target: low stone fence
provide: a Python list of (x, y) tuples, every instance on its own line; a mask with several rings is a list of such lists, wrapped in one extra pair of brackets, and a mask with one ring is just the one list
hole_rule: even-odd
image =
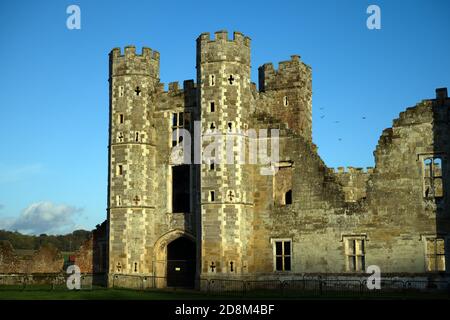
[[(48, 290), (67, 289), (67, 282), (69, 275), (64, 273), (37, 273), (35, 274), (0, 274), (0, 291), (3, 290)], [(80, 289), (89, 290), (97, 286), (106, 286), (107, 282), (106, 274), (87, 274), (85, 273), (80, 275)]]

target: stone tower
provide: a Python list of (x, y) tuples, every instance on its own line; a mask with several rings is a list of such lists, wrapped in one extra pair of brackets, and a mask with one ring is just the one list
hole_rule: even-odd
[(305, 138), (307, 141), (312, 142), (312, 75), (311, 68), (300, 60), (299, 55), (292, 55), (290, 60), (280, 62), (277, 71), (271, 62), (259, 67), (259, 89), (261, 93), (260, 107), (266, 109), (272, 115), (288, 125), (288, 127)]
[(155, 148), (154, 137), (151, 133), (152, 121), (152, 114), (155, 108), (155, 88), (159, 82), (159, 53), (148, 48), (143, 48), (141, 55), (136, 54), (134, 46), (128, 46), (122, 56), (119, 48), (113, 49), (110, 54), (110, 107), (109, 150), (109, 190), (108, 194), (109, 242), (109, 273), (124, 273), (128, 274), (150, 272), (150, 265), (144, 261), (147, 254), (146, 239), (152, 231), (152, 217), (154, 210), (155, 178)]
[[(215, 39), (211, 40), (209, 33), (203, 33), (197, 40), (197, 82), (199, 86), (198, 98), (201, 111), (202, 137), (202, 148), (206, 156), (201, 167), (201, 252), (202, 260), (201, 273), (202, 277), (238, 274), (246, 273), (248, 269), (247, 253), (249, 225), (251, 217), (248, 203), (251, 185), (248, 166), (240, 163), (240, 151), (246, 148), (246, 136), (241, 132), (247, 128), (253, 100), (250, 79), (250, 39), (238, 32), (234, 32), (233, 39), (229, 41), (227, 31), (215, 32)], [(213, 141), (222, 142), (210, 155), (206, 153), (207, 148)], [(232, 148), (231, 152), (226, 152), (226, 148)]]

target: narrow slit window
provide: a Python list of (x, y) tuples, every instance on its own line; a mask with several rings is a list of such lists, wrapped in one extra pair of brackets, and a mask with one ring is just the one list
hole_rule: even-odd
[(210, 75), (209, 78), (209, 82), (210, 86), (215, 86), (215, 75)]
[(118, 142), (123, 142), (124, 140), (124, 136), (122, 132), (118, 132), (117, 137)]
[(210, 112), (215, 112), (215, 103), (214, 102), (210, 102)]
[(210, 199), (208, 199), (212, 202), (216, 201), (215, 200), (215, 192), (214, 191), (210, 191), (209, 196)]
[(139, 142), (139, 132), (136, 132), (135, 135), (135, 142)]
[(117, 175), (121, 176), (122, 174), (123, 176), (123, 165), (118, 165), (117, 168)]
[(119, 120), (119, 123), (122, 124), (124, 123), (124, 114), (119, 114), (119, 118), (118, 116)]
[(289, 103), (288, 98), (289, 97), (285, 96), (283, 98), (283, 104), (284, 106), (288, 106)]

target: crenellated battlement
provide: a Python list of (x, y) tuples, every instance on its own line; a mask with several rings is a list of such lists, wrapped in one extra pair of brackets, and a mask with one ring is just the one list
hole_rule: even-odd
[(193, 81), (195, 80), (189, 79), (191, 80), (187, 80), (183, 81), (183, 87), (180, 87), (180, 85), (179, 81), (169, 82), (168, 85), (168, 90), (163, 92), (174, 94), (179, 93), (185, 91), (195, 90), (196, 88), (196, 83)]
[(258, 68), (259, 74), (259, 87), (260, 91), (283, 89), (294, 87), (311, 87), (311, 67), (302, 62), (299, 55), (292, 55), (290, 60), (279, 62), (277, 70), (272, 63), (266, 63)]
[(144, 75), (159, 78), (159, 71), (160, 55), (158, 51), (155, 51), (147, 47), (143, 47), (141, 54), (137, 54), (135, 46), (125, 46), (123, 54), (120, 48), (115, 48), (110, 51), (110, 67), (112, 76), (129, 75)]
[(198, 41), (202, 43), (221, 42), (233, 42), (237, 44), (242, 45), (249, 47), (250, 47), (251, 41), (251, 40), (248, 36), (244, 36), (241, 32), (237, 31), (233, 32), (233, 38), (231, 39), (228, 38), (228, 31), (224, 30), (221, 30), (214, 33), (214, 39), (211, 39), (210, 34), (209, 32), (203, 33), (199, 36)]
[(355, 167), (350, 166), (346, 167), (340, 167), (334, 168), (332, 167), (328, 168), (328, 172), (335, 174), (348, 174), (352, 175), (365, 174), (372, 174), (374, 169), (373, 167), (361, 168), (363, 167)]
[(214, 39), (211, 39), (209, 32), (201, 34), (197, 39), (197, 65), (202, 63), (224, 61), (229, 61), (238, 62), (250, 66), (250, 49), (251, 39), (240, 32), (233, 32), (233, 39), (228, 39), (228, 32), (224, 30), (214, 32)]
[(349, 167), (328, 168), (328, 173), (335, 176), (337, 182), (342, 186), (342, 190), (344, 193), (346, 202), (355, 202), (362, 199), (366, 197), (367, 193), (367, 183), (374, 170), (372, 167), (364, 168), (357, 168), (349, 166)]
[(156, 61), (159, 61), (160, 57), (160, 55), (158, 51), (152, 49), (147, 47), (143, 47), (142, 50), (141, 54), (136, 54), (136, 47), (131, 45), (130, 46), (126, 46), (124, 49), (124, 53), (122, 55), (121, 48), (117, 47), (112, 49), (110, 55), (115, 59), (122, 57), (126, 57), (129, 58), (137, 56), (149, 59), (152, 59)]

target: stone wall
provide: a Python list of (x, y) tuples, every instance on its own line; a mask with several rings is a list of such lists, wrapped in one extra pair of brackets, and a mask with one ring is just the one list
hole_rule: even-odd
[(6, 241), (2, 241), (0, 244), (0, 273), (58, 273), (63, 271), (64, 260), (58, 250), (52, 246), (49, 245), (43, 246), (38, 250), (29, 256), (19, 256), (14, 250), (10, 243)]
[(91, 237), (73, 254), (71, 261), (65, 261), (58, 249), (50, 245), (43, 245), (37, 250), (28, 254), (19, 254), (8, 241), (0, 241), (0, 273), (8, 274), (15, 273), (30, 274), (34, 273), (38, 274), (45, 273), (60, 273), (65, 272), (66, 267), (71, 264), (77, 265), (82, 273), (105, 273), (107, 270), (107, 226), (106, 221), (93, 230)]

